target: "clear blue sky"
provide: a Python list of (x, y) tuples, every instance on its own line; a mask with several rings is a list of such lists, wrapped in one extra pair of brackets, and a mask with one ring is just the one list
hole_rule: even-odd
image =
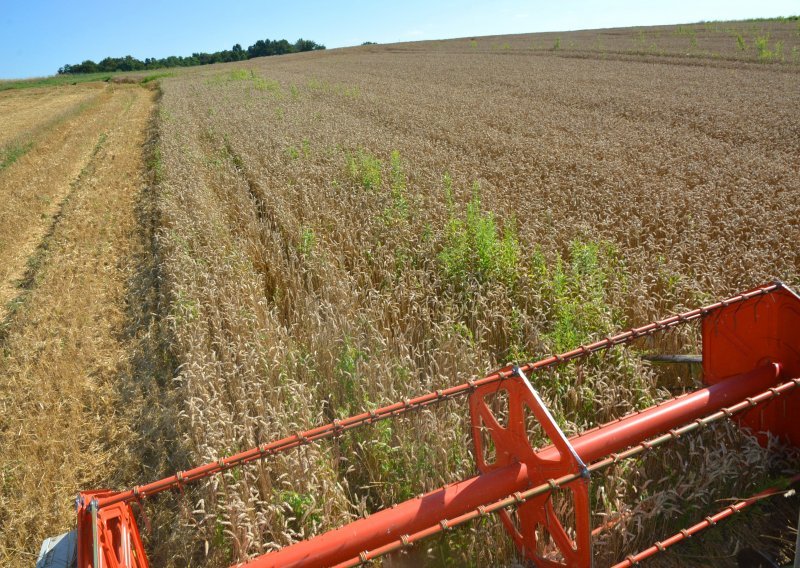
[(99, 60), (107, 56), (160, 57), (226, 49), (239, 42), (245, 48), (259, 39), (311, 39), (332, 48), (359, 44), (365, 41), (389, 42), (512, 33), (696, 22), (695, 21), (795, 15), (800, 12), (800, 0), (656, 0), (561, 1), (557, 0), (463, 0), (459, 1), (437, 0), (357, 0), (337, 1), (197, 0), (181, 2), (166, 0), (0, 0), (0, 79), (50, 75), (65, 63), (78, 63), (86, 59)]

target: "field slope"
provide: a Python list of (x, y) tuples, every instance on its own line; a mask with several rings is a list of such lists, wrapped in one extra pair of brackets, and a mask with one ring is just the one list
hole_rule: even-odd
[[(790, 19), (475, 38), (348, 48), (188, 69), (160, 78), (158, 92), (137, 85), (91, 84), (0, 92), (6, 164), (0, 173), (0, 317), (4, 318), (0, 341), (0, 564), (29, 565), (42, 537), (70, 528), (72, 495), (81, 488), (122, 488), (357, 412), (465, 381), (511, 361), (527, 361), (778, 278), (800, 286), (800, 27)], [(153, 566), (228, 566), (475, 473), (464, 401), (455, 401), (301, 450), (148, 502), (148, 549)], [(719, 499), (747, 495), (798, 470), (797, 453), (776, 445), (768, 451), (730, 424), (593, 478), (597, 565), (607, 565), (721, 508)], [(698, 386), (696, 368), (650, 365), (643, 353), (697, 353), (698, 330), (688, 329), (531, 377), (570, 435)], [(735, 551), (750, 544), (786, 561), (797, 499), (749, 513), (662, 556), (662, 565), (731, 565)], [(514, 565), (518, 554), (494, 518), (416, 548), (408, 563), (436, 566)]]
[[(159, 129), (163, 161), (159, 197), (165, 277), (170, 294), (175, 355), (182, 366), (176, 382), (185, 415), (180, 431), (193, 461), (199, 462), (321, 422), (461, 381), (511, 360), (526, 360), (777, 278), (798, 284), (798, 229), (800, 68), (789, 59), (761, 58), (737, 47), (737, 33), (768, 34), (791, 54), (796, 22), (730, 24), (736, 33), (702, 27), (607, 30), (561, 35), (558, 47), (547, 34), (374, 46), (204, 68), (164, 81)], [(192, 521), (215, 565), (262, 552), (474, 472), (463, 405), (454, 404), (226, 477), (197, 497)], [(595, 551), (602, 566), (714, 510), (716, 499), (743, 494), (785, 471), (782, 452), (765, 453), (735, 429), (721, 429), (699, 446), (691, 444), (651, 457), (597, 483), (596, 520), (622, 519), (598, 537)], [(689, 332), (535, 378), (568, 432), (577, 432), (692, 386), (688, 368), (653, 368), (639, 360), (640, 351), (697, 352), (696, 335)], [(431, 545), (429, 564), (506, 563), (515, 556), (494, 523)], [(726, 536), (728, 543), (780, 532), (781, 522), (762, 515), (747, 535)], [(689, 554), (711, 545), (719, 556), (733, 550), (716, 533)], [(664, 51), (635, 48), (641, 31)]]

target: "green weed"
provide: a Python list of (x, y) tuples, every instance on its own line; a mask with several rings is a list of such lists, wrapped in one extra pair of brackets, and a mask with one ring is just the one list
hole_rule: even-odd
[(339, 417), (346, 417), (362, 409), (367, 401), (360, 382), (358, 368), (360, 363), (367, 360), (367, 353), (355, 346), (349, 337), (345, 337), (343, 346), (336, 361), (334, 375), (339, 388), (337, 400), (335, 398), (335, 410)]
[(517, 278), (517, 265), (520, 252), (515, 223), (511, 221), (507, 222), (502, 233), (498, 228), (493, 213), (482, 211), (480, 187), (477, 181), (473, 186), (472, 197), (463, 216), (457, 209), (453, 196), (452, 181), (448, 174), (444, 176), (445, 195), (450, 213), (445, 229), (443, 246), (438, 256), (441, 267), (446, 277), (450, 282), (463, 287), (468, 287), (470, 282), (481, 284), (496, 280), (512, 288)]
[(187, 297), (181, 290), (178, 290), (172, 305), (172, 317), (177, 324), (187, 323), (196, 320), (200, 315), (200, 305), (198, 301), (192, 298)]
[(257, 76), (253, 78), (253, 86), (256, 90), (263, 91), (267, 91), (273, 93), (281, 93), (281, 86), (279, 82), (275, 80), (265, 78), (263, 77)]
[(297, 532), (304, 532), (304, 529), (312, 528), (320, 523), (321, 519), (319, 512), (312, 512), (315, 505), (315, 501), (311, 495), (300, 493), (293, 491), (280, 491), (277, 495), (277, 500), (287, 511), (293, 520), (291, 528)]
[(551, 306), (553, 327), (543, 337), (553, 352), (564, 352), (589, 341), (597, 334), (605, 334), (620, 324), (606, 299), (607, 287), (614, 273), (619, 270), (616, 252), (610, 244), (575, 240), (570, 245), (568, 258), (564, 259), (559, 255), (553, 268), (549, 270), (541, 252), (535, 252), (532, 261), (532, 270), (540, 288), (546, 305)]
[(149, 75), (145, 76), (140, 82), (142, 84), (146, 84), (150, 82), (158, 80), (163, 78), (176, 76), (174, 72), (160, 72)]
[(306, 257), (312, 255), (316, 248), (316, 236), (313, 228), (308, 227), (304, 227), (301, 232), (299, 249), (302, 256)]
[(475, 340), (474, 335), (471, 329), (466, 325), (462, 322), (454, 322), (452, 325), (452, 330), (453, 334), (458, 336), (466, 340), (470, 345), (474, 345)]
[(343, 93), (345, 97), (350, 98), (359, 98), (361, 94), (359, 86), (350, 86), (344, 88)]
[(214, 548), (221, 550), (225, 558), (229, 558), (232, 554), (232, 547), (226, 535), (225, 524), (221, 515), (217, 515), (214, 527), (214, 533), (211, 539), (211, 543)]
[(690, 48), (695, 49), (697, 46), (696, 30), (694, 27), (686, 26), (679, 25), (675, 31), (675, 35), (682, 36), (687, 36), (689, 39)]
[(346, 168), (348, 174), (350, 178), (364, 189), (372, 191), (378, 190), (381, 186), (382, 182), (382, 162), (376, 157), (363, 150), (359, 150), (353, 155), (348, 153)]
[(391, 153), (390, 162), (390, 178), (392, 202), (390, 210), (386, 212), (389, 219), (405, 219), (408, 217), (409, 207), (406, 195), (406, 175), (403, 169), (400, 152), (396, 150)]
[(741, 34), (737, 34), (737, 45), (740, 51), (746, 51), (748, 47), (742, 35)]
[[(415, 493), (415, 485), (409, 477), (410, 471), (415, 476), (431, 474), (428, 460), (420, 459), (416, 464), (408, 464), (404, 459), (400, 448), (395, 442), (394, 427), (391, 421), (384, 421), (375, 425), (374, 429), (376, 436), (367, 444), (370, 450), (370, 457), (374, 462), (380, 479), (391, 479), (396, 489), (396, 500), (401, 501), (412, 498)], [(418, 457), (424, 456), (427, 452), (425, 448), (418, 448)]]
[(281, 89), (280, 84), (276, 81), (264, 78), (257, 74), (255, 70), (239, 68), (233, 69), (223, 73), (217, 73), (206, 80), (207, 84), (218, 86), (234, 82), (250, 82), (256, 90), (269, 91), (275, 93), (279, 93)]
[(307, 81), (306, 86), (309, 90), (323, 90), (323, 91), (328, 89), (327, 83), (316, 78), (313, 77)]
[(249, 71), (245, 69), (235, 69), (228, 72), (227, 79), (230, 81), (245, 81), (254, 78), (255, 74), (253, 70)]
[(10, 166), (29, 151), (33, 146), (33, 141), (28, 141), (26, 142), (12, 142), (0, 149), (0, 171)]
[(556, 38), (553, 45), (552, 50), (555, 51), (559, 50), (561, 45), (560, 38)]
[(769, 37), (769, 33), (765, 36), (757, 36), (755, 39), (755, 46), (758, 53), (758, 58), (763, 61), (767, 61), (773, 58), (773, 53), (768, 49)]

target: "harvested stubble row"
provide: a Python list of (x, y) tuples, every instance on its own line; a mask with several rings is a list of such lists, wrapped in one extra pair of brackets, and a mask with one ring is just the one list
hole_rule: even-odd
[[(0, 270), (0, 301), (7, 290), (16, 293), (8, 316), (0, 311), (0, 526), (0, 565), (13, 568), (33, 565), (43, 538), (61, 533), (75, 521), (74, 499), (76, 488), (128, 484), (151, 471), (139, 466), (138, 449), (148, 445), (139, 435), (136, 415), (146, 405), (138, 399), (151, 385), (152, 367), (138, 375), (137, 322), (130, 320), (138, 314), (143, 297), (130, 291), (142, 246), (138, 241), (136, 206), (141, 187), (142, 153), (146, 125), (154, 108), (153, 93), (139, 87), (102, 87), (98, 98), (76, 116), (66, 106), (67, 118), (46, 132), (30, 153), (0, 174), (0, 194), (7, 209), (0, 211), (0, 262), (7, 271)], [(27, 262), (23, 286), (13, 280), (14, 270)]]
[[(3, 151), (15, 147), (23, 149), (22, 155), (4, 168), (0, 167), (0, 199), (3, 205), (0, 211), (0, 318), (5, 318), (12, 299), (18, 294), (17, 283), (24, 278), (29, 260), (57, 213), (64, 198), (69, 194), (72, 183), (90, 158), (99, 137), (114, 116), (124, 109), (124, 102), (106, 86), (90, 85), (62, 95), (35, 97), (28, 101), (17, 92), (0, 92), (0, 109), (9, 112), (9, 116), (0, 119), (0, 127), (11, 142), (6, 143), (0, 138), (0, 163), (4, 161)], [(25, 120), (17, 120), (20, 114)]]
[(73, 88), (56, 89), (48, 88), (25, 90), (9, 90), (0, 92), (0, 148), (15, 138), (22, 137), (30, 131), (62, 115), (72, 106), (87, 102), (105, 88), (105, 85), (91, 84)]
[[(455, 40), (299, 55), (197, 70), (164, 81), (159, 127), (159, 247), (171, 301), (170, 324), (179, 371), (180, 429), (191, 463), (201, 463), (339, 417), (463, 381), (510, 360), (526, 360), (739, 291), (778, 275), (792, 285), (799, 282), (800, 156), (800, 77), (794, 68), (692, 60), (690, 65), (561, 56), (512, 44), (509, 50)], [(464, 405), (449, 404), (277, 458), (261, 465), (228, 472), (191, 496), (184, 522), (199, 540), (192, 555), (212, 566), (258, 554), (472, 473)], [(616, 561), (682, 526), (681, 514), (715, 511), (715, 498), (746, 494), (769, 478), (792, 468), (781, 452), (768, 453), (733, 427), (724, 426), (682, 446), (649, 456), (634, 467), (621, 467), (593, 485), (596, 524), (618, 518), (595, 539), (599, 565)], [(570, 435), (666, 397), (663, 376), (624, 349), (532, 377)], [(429, 563), (491, 565), (510, 562), (515, 554), (496, 522), (483, 522), (417, 552)], [(697, 349), (695, 333), (681, 330), (639, 347), (689, 353)], [(772, 515), (761, 515), (748, 531), (732, 528), (726, 543), (776, 529)], [(729, 553), (727, 544), (708, 536), (703, 552)], [(188, 561), (164, 545), (154, 553), (179, 565)]]

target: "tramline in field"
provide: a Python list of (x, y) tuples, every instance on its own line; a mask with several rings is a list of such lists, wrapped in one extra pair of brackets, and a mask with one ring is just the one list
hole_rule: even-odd
[[(778, 281), (698, 309), (657, 321), (534, 363), (506, 367), (486, 377), (327, 424), (125, 491), (83, 490), (77, 498), (77, 530), (72, 538), (50, 539), (43, 547), (40, 565), (86, 568), (141, 568), (149, 566), (132, 505), (159, 494), (300, 446), (346, 434), (350, 430), (457, 397), (467, 396), (478, 474), (315, 537), (256, 558), (242, 565), (250, 568), (287, 567), (355, 566), (408, 547), (427, 537), (452, 530), (473, 519), (497, 513), (522, 556), (536, 566), (580, 568), (592, 566), (592, 529), (589, 490), (593, 473), (679, 438), (727, 417), (756, 433), (764, 443), (769, 434), (797, 447), (800, 443), (800, 423), (791, 418), (800, 414), (800, 296)], [(706, 387), (621, 418), (567, 439), (530, 380), (537, 371), (695, 321), (701, 321), (703, 375)], [(781, 492), (776, 487), (734, 504), (617, 565), (630, 566), (714, 524), (754, 502)], [(536, 450), (530, 442), (533, 429), (541, 428), (549, 444)], [(57, 565), (57, 556), (67, 549), (66, 557)], [(68, 547), (77, 545), (75, 562)]]

